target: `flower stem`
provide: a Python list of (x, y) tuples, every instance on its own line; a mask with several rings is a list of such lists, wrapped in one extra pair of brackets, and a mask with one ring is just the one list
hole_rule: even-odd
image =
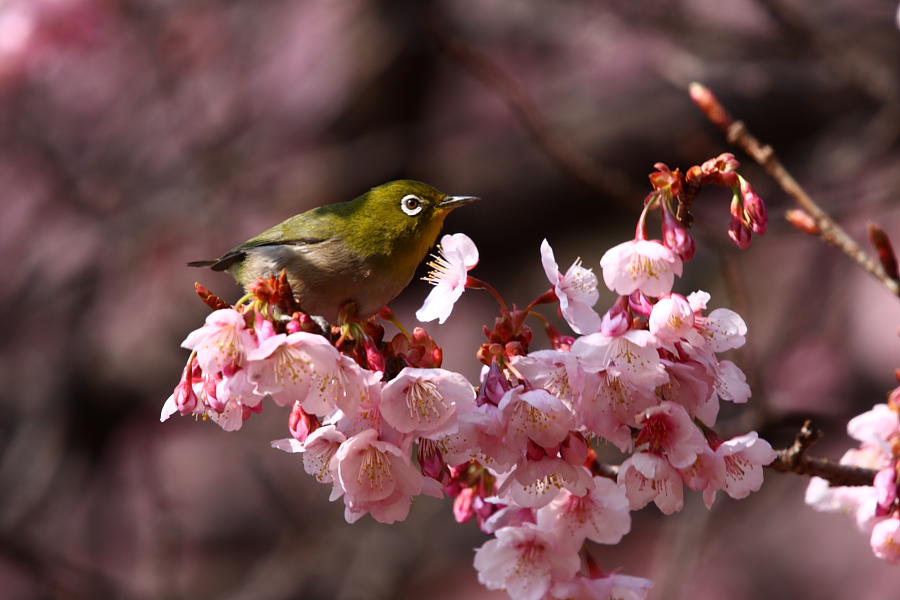
[(468, 276), (466, 283), (466, 287), (472, 289), (482, 289), (488, 291), (497, 301), (503, 314), (509, 314), (509, 309), (507, 303), (496, 289), (491, 285), (477, 278), (470, 276)]

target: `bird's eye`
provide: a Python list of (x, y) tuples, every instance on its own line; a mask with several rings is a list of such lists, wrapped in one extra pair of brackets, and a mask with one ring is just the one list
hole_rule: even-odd
[(421, 212), (423, 207), (422, 202), (417, 196), (411, 194), (404, 196), (401, 200), (401, 208), (406, 215), (413, 216)]

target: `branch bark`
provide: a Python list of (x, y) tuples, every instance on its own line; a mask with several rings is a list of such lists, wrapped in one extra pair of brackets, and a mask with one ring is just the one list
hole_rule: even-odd
[(871, 486), (877, 471), (870, 469), (837, 463), (826, 459), (808, 456), (807, 451), (821, 436), (821, 432), (813, 427), (811, 420), (806, 420), (791, 446), (787, 448), (776, 451), (778, 457), (767, 467), (773, 470), (781, 472), (792, 472), (800, 475), (817, 476), (827, 480), (831, 486)]
[(742, 121), (735, 121), (711, 91), (700, 83), (692, 83), (690, 87), (691, 97), (709, 119), (726, 133), (729, 143), (738, 146), (759, 163), (780, 186), (814, 220), (817, 230), (817, 235), (824, 241), (838, 248), (862, 268), (876, 278), (895, 296), (900, 296), (900, 282), (885, 271), (880, 262), (865, 252), (809, 195), (787, 170), (780, 161), (771, 147), (763, 144), (751, 134)]

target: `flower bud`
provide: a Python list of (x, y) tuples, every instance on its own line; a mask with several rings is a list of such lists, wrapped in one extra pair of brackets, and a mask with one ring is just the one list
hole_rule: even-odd
[(816, 236), (820, 234), (821, 231), (815, 219), (808, 213), (800, 209), (791, 209), (785, 212), (785, 217), (788, 222), (796, 228), (808, 234)]
[(626, 296), (621, 296), (603, 316), (601, 320), (600, 332), (607, 337), (617, 337), (622, 335), (629, 329), (630, 323), (630, 319), (626, 309), (628, 301)]
[(741, 194), (743, 198), (744, 211), (746, 216), (749, 220), (748, 224), (754, 233), (761, 235), (765, 234), (767, 230), (768, 219), (766, 206), (762, 199), (755, 192), (750, 184), (743, 178), (739, 176)]
[(732, 240), (740, 249), (744, 250), (750, 247), (752, 239), (752, 232), (742, 221), (739, 217), (733, 216), (729, 225), (728, 235)]
[(690, 260), (693, 256), (695, 252), (695, 243), (693, 237), (689, 234), (687, 229), (683, 224), (679, 223), (672, 213), (664, 207), (663, 210), (663, 221), (662, 228), (664, 245), (677, 254), (684, 261)]
[(291, 436), (303, 443), (309, 435), (318, 428), (318, 422), (315, 418), (304, 411), (299, 400), (293, 404), (288, 423)]
[(453, 501), (453, 511), (455, 520), (459, 523), (464, 523), (468, 521), (475, 515), (474, 502), (476, 497), (474, 487), (464, 487)]
[(638, 290), (628, 297), (628, 305), (632, 311), (638, 315), (645, 317), (649, 317), (652, 311), (654, 305), (644, 293)]

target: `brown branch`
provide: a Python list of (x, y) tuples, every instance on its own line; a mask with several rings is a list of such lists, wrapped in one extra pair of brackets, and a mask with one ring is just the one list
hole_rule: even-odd
[(821, 432), (813, 427), (811, 420), (806, 420), (791, 446), (785, 449), (777, 450), (777, 456), (774, 462), (767, 467), (780, 472), (790, 472), (802, 475), (816, 476), (827, 480), (831, 486), (871, 486), (877, 471), (870, 469), (842, 464), (825, 459), (807, 456), (806, 452), (821, 436)]
[(885, 272), (880, 262), (869, 255), (817, 204), (813, 200), (802, 187), (784, 167), (770, 146), (761, 144), (747, 129), (743, 122), (734, 120), (723, 106), (708, 88), (698, 83), (691, 83), (690, 92), (692, 98), (710, 120), (725, 131), (729, 142), (741, 148), (766, 170), (781, 187), (814, 221), (818, 229), (818, 236), (824, 241), (838, 248), (861, 267), (879, 280), (892, 294), (900, 296), (900, 283)]
[(487, 56), (469, 45), (448, 37), (436, 29), (433, 38), (442, 52), (499, 95), (539, 148), (558, 168), (590, 189), (604, 195), (623, 196), (628, 189), (628, 181), (621, 173), (603, 167), (594, 162), (579, 149), (571, 144), (562, 136), (556, 133), (543, 116), (523, 86)]

